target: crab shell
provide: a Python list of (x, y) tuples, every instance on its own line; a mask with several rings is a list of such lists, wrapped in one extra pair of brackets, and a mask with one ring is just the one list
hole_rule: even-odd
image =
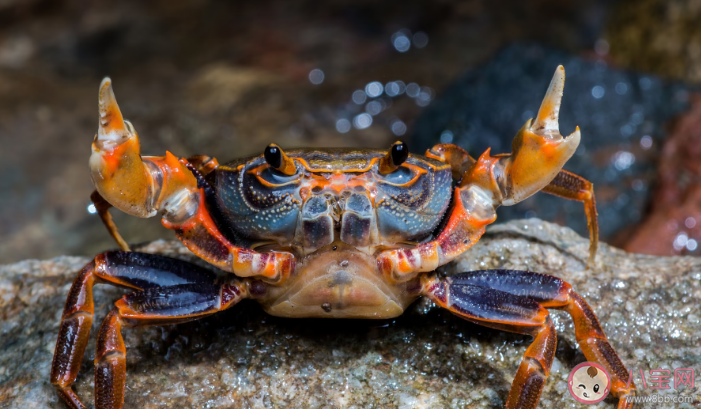
[(407, 160), (390, 173), (380, 173), (380, 163), (387, 151), (336, 149), (313, 150), (302, 149), (285, 152), (294, 164), (293, 174), (287, 175), (269, 166), (263, 156), (234, 161), (218, 167), (209, 178), (214, 187), (216, 204), (211, 211), (220, 230), (234, 244), (262, 251), (289, 251), (295, 255), (296, 263), (295, 271), (283, 287), (266, 286), (266, 294), (261, 296), (264, 307), (270, 314), (283, 316), (366, 317), (385, 318), (399, 315), (416, 296), (415, 291), (406, 291), (417, 282), (396, 286), (387, 284), (378, 270), (376, 259), (378, 253), (386, 249), (406, 247), (432, 238), (450, 203), (452, 178), (450, 167), (445, 163), (419, 155), (410, 155)]

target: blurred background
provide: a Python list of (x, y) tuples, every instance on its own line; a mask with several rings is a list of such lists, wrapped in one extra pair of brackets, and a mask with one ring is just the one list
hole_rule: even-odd
[[(404, 1), (330, 0), (325, 2), (266, 0), (252, 2), (211, 0), (154, 1), (0, 0), (0, 263), (65, 254), (90, 255), (115, 246), (90, 207), (91, 184), (87, 163), (97, 124), (97, 91), (101, 78), (110, 75), (123, 113), (140, 133), (144, 154), (161, 155), (168, 150), (179, 156), (205, 153), (221, 160), (260, 153), (272, 141), (284, 147), (387, 147), (397, 138), (405, 141), (418, 154), (436, 142), (454, 142), (477, 157), (490, 145), (494, 152), (509, 152), (512, 136), (536, 111), (557, 64), (564, 64), (568, 75), (561, 115), (561, 132), (568, 135), (578, 124), (582, 130), (582, 145), (566, 167), (595, 182), (603, 241), (629, 250), (654, 254), (700, 254), (701, 232), (701, 100), (696, 94), (701, 76), (701, 0), (622, 0)], [(500, 209), (500, 219), (538, 217), (572, 227), (587, 236), (583, 206), (539, 194), (515, 207)], [(155, 218), (143, 220), (112, 212), (126, 240), (133, 243), (173, 237)]]

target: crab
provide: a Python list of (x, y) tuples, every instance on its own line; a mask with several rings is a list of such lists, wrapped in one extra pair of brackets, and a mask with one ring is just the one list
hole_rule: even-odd
[[(257, 300), (267, 313), (281, 317), (389, 319), (398, 316), (420, 296), (464, 319), (483, 326), (533, 336), (512, 383), (506, 408), (535, 408), (551, 368), (556, 348), (556, 331), (547, 309), (563, 309), (573, 318), (577, 342), (587, 360), (601, 364), (611, 376), (611, 393), (618, 398), (618, 408), (631, 408), (636, 389), (589, 304), (562, 279), (529, 271), (499, 270), (471, 271), (446, 277), (435, 271), (463, 253), (483, 236), (486, 226), (496, 220), (495, 209), (501, 205), (513, 205), (540, 191), (583, 202), (590, 232), (590, 266), (594, 263), (598, 240), (597, 217), (592, 183), (561, 168), (579, 147), (579, 128), (566, 138), (559, 133), (558, 117), (565, 79), (564, 67), (557, 67), (536, 118), (527, 121), (513, 140), (513, 153), (491, 156), (489, 149), (476, 160), (457, 145), (438, 144), (422, 156), (409, 153), (407, 145), (397, 141), (388, 150), (316, 149), (284, 150), (271, 143), (262, 155), (221, 164), (212, 157), (141, 156), (139, 139), (133, 126), (121, 116), (109, 77), (102, 81), (99, 92), (99, 126), (89, 163), (96, 192), (91, 196), (99, 215), (121, 250), (100, 253), (79, 272), (71, 287), (62, 317), (50, 377), (59, 395), (71, 408), (86, 408), (72, 388), (81, 366), (94, 315), (93, 284), (104, 283), (134, 290), (117, 301), (100, 326), (96, 341), (95, 370), (95, 409), (119, 409), (125, 404), (126, 350), (121, 328), (180, 323), (206, 317), (232, 307), (245, 298)], [(131, 252), (108, 214), (112, 206), (138, 218), (162, 215), (162, 225), (174, 231), (187, 248), (216, 268), (232, 274), (225, 275), (165, 256)]]

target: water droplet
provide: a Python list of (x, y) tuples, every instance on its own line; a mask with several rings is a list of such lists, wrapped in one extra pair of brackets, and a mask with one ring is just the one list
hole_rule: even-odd
[(697, 249), (698, 248), (698, 244), (696, 240), (694, 239), (689, 239), (686, 244), (686, 248), (690, 251), (693, 251)]
[(376, 100), (372, 101), (371, 101), (366, 105), (365, 109), (367, 113), (374, 116), (380, 113), (383, 109), (382, 104)]
[(600, 56), (604, 56), (608, 54), (610, 48), (609, 44), (606, 40), (602, 39), (600, 39), (596, 41), (595, 48), (595, 52)]
[(369, 127), (372, 123), (373, 120), (371, 115), (367, 113), (363, 113), (354, 117), (353, 122), (353, 126), (354, 126), (358, 129), (365, 129)]
[(452, 143), (454, 138), (454, 135), (452, 131), (448, 130), (444, 130), (440, 135), (440, 139), (441, 143)]
[(639, 79), (639, 84), (642, 90), (648, 90), (650, 89), (652, 85), (652, 81), (648, 78), (647, 77), (643, 77)]
[(690, 229), (696, 226), (696, 221), (694, 217), (687, 217), (684, 223), (686, 227)]
[(673, 243), (673, 247), (678, 251), (682, 250), (686, 246), (688, 241), (688, 237), (687, 233), (683, 232), (680, 232), (676, 237)]
[(414, 46), (420, 49), (424, 47), (428, 44), (428, 36), (425, 32), (419, 31), (413, 35), (413, 42)]
[(399, 95), (400, 91), (399, 85), (396, 82), (392, 81), (393, 82), (388, 82), (385, 86), (385, 92), (388, 96), (393, 97)]
[(619, 151), (614, 155), (613, 159), (613, 163), (615, 168), (620, 171), (627, 169), (635, 162), (635, 156), (631, 152), (623, 151)]
[(414, 98), (418, 96), (421, 90), (418, 84), (414, 83), (411, 83), (406, 86), (406, 92), (409, 97)]
[(624, 82), (620, 82), (616, 84), (615, 89), (616, 93), (620, 95), (622, 95), (626, 94), (628, 87)]
[(309, 79), (312, 84), (317, 85), (323, 83), (325, 76), (323, 71), (319, 69), (314, 69), (310, 71), (309, 75)]
[(341, 133), (346, 133), (350, 130), (351, 126), (351, 122), (346, 119), (339, 119), (336, 123), (336, 130)]
[(367, 97), (366, 93), (362, 90), (357, 90), (353, 92), (352, 97), (353, 102), (359, 105), (361, 105), (366, 102)]
[(392, 43), (396, 50), (402, 53), (408, 51), (411, 46), (411, 41), (409, 38), (410, 33), (408, 33), (408, 30), (401, 30), (392, 35)]
[(366, 93), (368, 97), (373, 98), (380, 96), (383, 92), (384, 88), (382, 84), (377, 81), (373, 81), (375, 82), (368, 83), (365, 88), (365, 93)]
[(399, 136), (403, 136), (406, 132), (407, 128), (404, 122), (400, 120), (396, 120), (391, 124), (391, 129), (394, 135)]
[(653, 140), (652, 140), (651, 136), (647, 135), (645, 135), (641, 138), (640, 143), (641, 147), (646, 150), (650, 148), (652, 145)]

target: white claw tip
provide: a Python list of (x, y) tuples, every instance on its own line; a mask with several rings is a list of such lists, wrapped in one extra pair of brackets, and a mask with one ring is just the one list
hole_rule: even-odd
[(110, 77), (105, 77), (100, 84), (99, 95), (99, 116), (98, 141), (109, 141), (114, 142), (122, 140), (129, 137), (130, 133), (124, 121), (116, 100), (112, 87), (112, 83)]
[(109, 76), (105, 76), (107, 77), (104, 77), (102, 81), (101, 80), (100, 89), (102, 89), (105, 85), (110, 84), (111, 84), (111, 78)]
[(558, 120), (561, 101), (563, 94), (565, 78), (565, 68), (561, 65), (556, 69), (545, 96), (539, 110), (536, 118), (531, 126), (531, 130), (538, 135), (554, 137), (559, 136), (559, 129)]

